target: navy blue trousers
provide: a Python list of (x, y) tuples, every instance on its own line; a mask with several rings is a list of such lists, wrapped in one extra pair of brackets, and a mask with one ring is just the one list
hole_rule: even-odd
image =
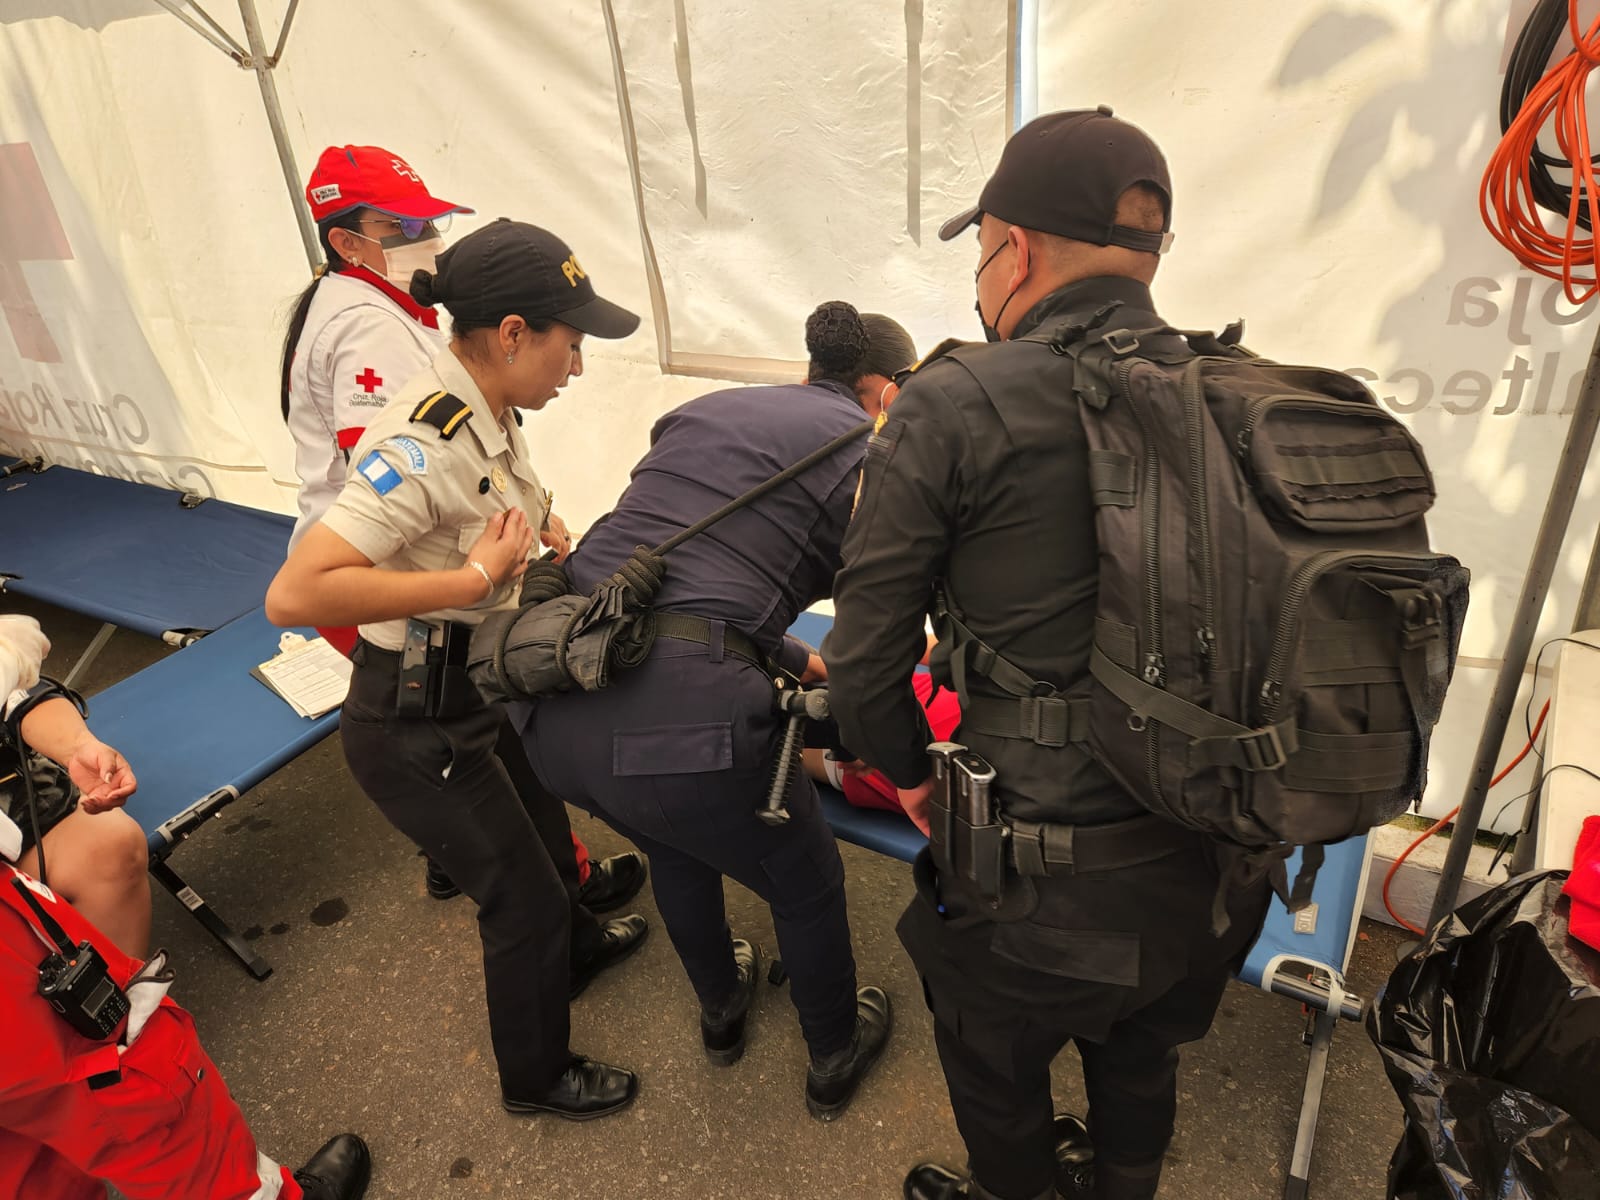
[(856, 976), (847, 918), (842, 861), (809, 779), (801, 781), (790, 801), (792, 820), (771, 828), (755, 817), (765, 795), (778, 728), (771, 682), (759, 668), (730, 655), (713, 662), (705, 645), (660, 637), (649, 659), (603, 691), (541, 698), (521, 723), (529, 759), (549, 790), (605, 820), (647, 854), (660, 915), (703, 1007), (719, 1007), (734, 995), (736, 975), (723, 895), (724, 875), (747, 887), (768, 903), (807, 1045), (815, 1057), (845, 1048), (854, 1032)]

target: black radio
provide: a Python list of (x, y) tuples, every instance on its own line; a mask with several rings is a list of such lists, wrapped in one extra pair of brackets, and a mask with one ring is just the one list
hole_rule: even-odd
[(91, 943), (83, 940), (69, 956), (62, 953), (51, 953), (39, 966), (38, 992), (73, 1029), (91, 1040), (103, 1040), (113, 1036), (130, 1011), (128, 997), (111, 977), (106, 962)]
[(75, 947), (58, 922), (42, 907), (24, 879), (17, 877), (12, 880), (16, 890), (38, 919), (39, 927), (56, 949), (41, 962), (38, 969), (38, 994), (77, 1032), (93, 1040), (104, 1040), (115, 1034), (130, 1010), (128, 996), (112, 978), (106, 961), (90, 942), (82, 941)]

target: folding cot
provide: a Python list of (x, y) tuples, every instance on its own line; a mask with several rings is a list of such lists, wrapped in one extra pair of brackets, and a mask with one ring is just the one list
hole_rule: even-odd
[(79, 678), (116, 628), (122, 627), (181, 646), (258, 607), (284, 555), (293, 522), (287, 517), (212, 499), (57, 466), (35, 472), (7, 459), (11, 473), (0, 480), (0, 587), (101, 620), (104, 626), (72, 670)]
[(282, 631), (270, 624), (259, 606), (188, 647), (163, 659), (94, 696), (90, 715), (96, 734), (127, 756), (139, 779), (139, 789), (125, 807), (146, 832), (150, 850), (150, 871), (256, 978), (264, 979), (272, 970), (175, 871), (167, 859), (174, 849), (227, 805), (333, 732), (338, 726), (338, 710), (308, 721), (248, 673), (275, 654)]
[[(1285, 1200), (1303, 1200), (1309, 1193), (1310, 1161), (1334, 1028), (1340, 1018), (1356, 1021), (1363, 1017), (1364, 1003), (1344, 989), (1344, 975), (1355, 940), (1370, 857), (1366, 836), (1328, 847), (1326, 860), (1317, 877), (1311, 907), (1296, 916), (1275, 897), (1262, 933), (1238, 976), (1243, 982), (1303, 1003), (1312, 1014), (1306, 1039), (1311, 1054), (1294, 1147), (1285, 1188)], [(820, 788), (822, 807), (837, 837), (856, 845), (910, 863), (927, 841), (905, 818), (885, 811), (853, 808), (836, 789)], [(790, 632), (819, 647), (832, 621), (826, 615), (802, 613)], [(1287, 863), (1290, 880), (1299, 868), (1299, 853)]]
[(79, 678), (116, 628), (123, 627), (185, 647), (93, 697), (90, 719), (97, 734), (128, 757), (140, 781), (126, 808), (148, 835), (151, 875), (168, 890), (259, 979), (271, 970), (177, 873), (167, 859), (173, 849), (223, 807), (336, 729), (337, 713), (307, 721), (248, 674), (277, 651), (280, 631), (268, 624), (261, 607), (268, 584), (284, 557), (292, 521), (280, 515), (57, 466), (38, 473), (19, 469), (0, 480), (0, 582), (5, 588), (105, 622), (67, 678)]

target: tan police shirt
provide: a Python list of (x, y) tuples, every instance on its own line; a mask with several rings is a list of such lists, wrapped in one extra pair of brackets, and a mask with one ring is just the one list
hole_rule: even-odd
[[(369, 422), (350, 459), (348, 482), (321, 521), (383, 570), (447, 570), (461, 567), (492, 516), (511, 507), (522, 507), (532, 528), (541, 529), (548, 515), (548, 499), (531, 464), (528, 446), (510, 409), (497, 424), (484, 397), (460, 361), (447, 349), (407, 384)], [(479, 623), (492, 611), (516, 607), (520, 581), (513, 580), (473, 607), (414, 614), (426, 620)], [(470, 412), (446, 424), (450, 437), (433, 424), (412, 418), (429, 398), (443, 391), (468, 404)], [(360, 635), (373, 645), (390, 650), (402, 649), (405, 619), (360, 625)], [(441, 398), (433, 403), (448, 410), (449, 402)]]

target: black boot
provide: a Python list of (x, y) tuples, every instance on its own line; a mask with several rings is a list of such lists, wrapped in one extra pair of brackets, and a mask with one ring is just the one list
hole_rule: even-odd
[(868, 986), (858, 989), (856, 1026), (849, 1046), (822, 1059), (812, 1058), (808, 1072), (805, 1091), (808, 1111), (819, 1120), (830, 1121), (840, 1115), (849, 1104), (860, 1084), (884, 1050), (893, 1025), (890, 997), (880, 988)]
[[(969, 1176), (960, 1174), (936, 1163), (928, 1162), (914, 1167), (904, 1181), (903, 1193), (906, 1200), (994, 1200), (993, 1194), (987, 1191)], [(1050, 1189), (1035, 1200), (1046, 1200), (1054, 1195), (1054, 1190)]]
[(906, 1176), (903, 1190), (904, 1200), (967, 1200), (971, 1195), (970, 1178), (935, 1163), (930, 1162), (917, 1165)]
[(702, 1009), (700, 1022), (703, 1044), (708, 1055), (715, 1064), (728, 1067), (743, 1057), (746, 1041), (746, 1018), (751, 1007), (760, 975), (761, 959), (759, 948), (743, 938), (732, 942), (738, 982), (734, 996), (728, 1004), (716, 1010)]
[(640, 891), (647, 877), (646, 861), (643, 855), (635, 852), (628, 852), (596, 861), (591, 860), (589, 877), (579, 886), (578, 902), (595, 914), (613, 911), (629, 901)]
[(300, 1169), (293, 1173), (293, 1178), (301, 1187), (307, 1200), (361, 1200), (367, 1190), (371, 1169), (370, 1151), (362, 1139), (354, 1133), (345, 1133), (332, 1138)]
[(599, 947), (581, 962), (573, 963), (570, 970), (569, 999), (576, 999), (602, 971), (616, 964), (635, 953), (643, 943), (649, 932), (647, 921), (642, 915), (633, 914), (605, 922), (601, 927), (602, 939)]
[(1088, 1129), (1080, 1118), (1071, 1114), (1059, 1113), (1054, 1118), (1053, 1127), (1057, 1165), (1056, 1189), (1059, 1195), (1070, 1200), (1091, 1200), (1095, 1197), (1094, 1148)]
[(433, 899), (443, 901), (461, 894), (460, 889), (443, 869), (431, 857), (426, 859), (426, 872), (425, 877), (427, 893)]
[(584, 1121), (608, 1115), (628, 1106), (637, 1096), (638, 1080), (632, 1072), (576, 1056), (554, 1086), (539, 1094), (515, 1097), (502, 1093), (502, 1105), (512, 1114), (551, 1113), (573, 1121)]

